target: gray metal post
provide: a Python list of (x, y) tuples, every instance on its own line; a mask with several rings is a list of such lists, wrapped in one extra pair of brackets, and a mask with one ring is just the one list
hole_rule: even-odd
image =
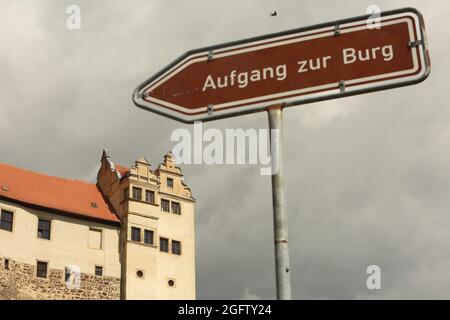
[[(282, 300), (291, 300), (291, 290), (290, 269), (288, 243), (288, 225), (287, 216), (285, 208), (284, 191), (283, 163), (282, 146), (283, 141), (282, 122), (282, 106), (274, 106), (267, 109), (268, 113), (270, 133), (271, 133), (271, 155), (273, 172), (272, 173), (272, 192), (273, 208), (274, 230), (276, 278), (277, 294), (277, 299)], [(272, 129), (278, 129), (278, 139), (272, 136)]]

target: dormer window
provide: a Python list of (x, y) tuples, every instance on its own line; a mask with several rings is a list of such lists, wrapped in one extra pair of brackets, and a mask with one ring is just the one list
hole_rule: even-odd
[(174, 182), (172, 178), (167, 178), (167, 187), (173, 189), (173, 182)]

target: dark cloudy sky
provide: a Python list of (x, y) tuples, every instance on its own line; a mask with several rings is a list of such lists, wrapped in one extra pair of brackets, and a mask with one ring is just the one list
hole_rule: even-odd
[[(410, 6), (418, 8), (425, 15), (433, 68), (430, 78), (421, 85), (288, 109), (285, 113), (286, 145), (285, 166), (292, 269), (293, 298), (302, 299), (416, 298), (437, 299), (450, 298), (450, 140), (449, 74), (450, 30), (448, 26), (449, 2), (445, 0), (336, 1), (286, 1), (264, 0), (244, 1), (192, 0), (188, 1), (138, 0), (129, 1), (113, 0), (68, 1), (64, 0), (0, 0), (0, 161), (49, 174), (94, 181), (102, 149), (108, 149), (114, 162), (130, 165), (141, 155), (146, 155), (156, 168), (164, 153), (174, 146), (169, 137), (173, 129), (191, 127), (141, 110), (132, 105), (131, 94), (138, 84), (189, 49), (365, 14), (368, 5), (375, 4), (386, 10)], [(196, 215), (197, 257), (197, 289), (199, 298), (275, 298), (270, 177), (259, 176), (259, 166), (228, 166), (184, 165), (185, 180), (192, 188), (198, 203)], [(232, 128), (267, 128), (266, 113), (208, 123), (205, 127)], [(82, 30), (69, 32), (66, 27), (66, 9), (69, 4), (79, 4), (82, 11)], [(382, 272), (382, 291), (369, 291), (366, 286), (366, 267), (373, 264), (380, 265)], [(278, 18), (269, 18), (269, 12), (278, 10)]]

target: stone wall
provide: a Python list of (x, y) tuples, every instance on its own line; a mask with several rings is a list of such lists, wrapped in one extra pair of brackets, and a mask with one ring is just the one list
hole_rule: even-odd
[(19, 263), (9, 259), (9, 270), (4, 270), (4, 259), (0, 259), (0, 300), (116, 300), (120, 299), (120, 279), (112, 277), (101, 277), (82, 273), (80, 276), (80, 285), (78, 289), (71, 289), (64, 283), (64, 270), (49, 269), (47, 279), (40, 279), (35, 276), (35, 266), (23, 263)]

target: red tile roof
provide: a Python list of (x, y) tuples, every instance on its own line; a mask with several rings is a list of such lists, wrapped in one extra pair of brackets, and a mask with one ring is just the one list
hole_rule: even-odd
[(121, 176), (122, 177), (123, 177), (129, 172), (129, 168), (125, 166), (118, 164), (114, 164), (115, 170), (119, 172)]
[[(60, 211), (81, 217), (111, 222), (120, 222), (117, 216), (112, 210), (96, 185), (89, 183), (77, 180), (66, 179), (33, 172), (0, 163), (0, 197), (20, 202), (24, 204), (32, 205)], [(97, 208), (92, 207), (92, 203), (96, 204)]]

